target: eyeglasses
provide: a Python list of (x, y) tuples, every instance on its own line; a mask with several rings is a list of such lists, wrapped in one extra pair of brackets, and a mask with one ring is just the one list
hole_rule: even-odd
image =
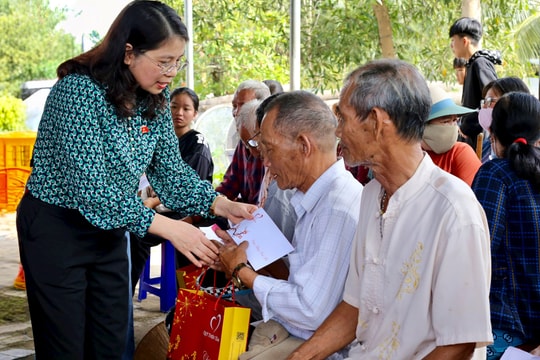
[(490, 107), (491, 105), (496, 103), (498, 99), (499, 98), (490, 97), (486, 97), (486, 98), (481, 100), (480, 103), (480, 107), (482, 108), (486, 107)]
[(187, 66), (189, 61), (185, 60), (179, 60), (174, 63), (168, 63), (158, 62), (150, 57), (146, 53), (142, 52), (141, 54), (147, 58), (152, 63), (160, 68), (160, 74), (167, 74), (173, 70), (174, 68), (178, 72), (184, 70)]
[(259, 145), (258, 141), (254, 139), (256, 137), (260, 135), (260, 131), (254, 135), (246, 142), (247, 144), (248, 145), (253, 148), (257, 148)]

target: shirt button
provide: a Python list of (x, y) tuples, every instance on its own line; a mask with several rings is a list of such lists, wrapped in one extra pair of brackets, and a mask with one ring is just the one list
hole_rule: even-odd
[(380, 262), (379, 258), (374, 258), (373, 261), (373, 263), (377, 265), (381, 263)]
[(372, 311), (374, 314), (378, 314), (379, 312), (379, 308), (377, 307), (373, 307)]
[(129, 115), (128, 120), (132, 120), (132, 117), (130, 116)]
[(129, 139), (132, 141), (134, 141), (134, 138)]
[(135, 151), (135, 148), (131, 148), (132, 151)]
[(128, 131), (131, 131), (133, 129), (130, 127), (128, 127)]

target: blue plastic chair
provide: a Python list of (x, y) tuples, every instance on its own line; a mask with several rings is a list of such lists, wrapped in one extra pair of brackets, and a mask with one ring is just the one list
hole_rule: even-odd
[(150, 257), (146, 262), (140, 277), (139, 282), (138, 301), (140, 302), (147, 298), (147, 294), (148, 292), (157, 296), (160, 298), (160, 311), (166, 313), (170, 308), (174, 306), (177, 295), (176, 262), (175, 250), (171, 242), (167, 240), (161, 243), (161, 272), (160, 276), (154, 277), (150, 277)]

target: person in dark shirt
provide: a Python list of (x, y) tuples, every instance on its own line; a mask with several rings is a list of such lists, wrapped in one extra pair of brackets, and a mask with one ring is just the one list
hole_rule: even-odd
[(174, 130), (179, 140), (179, 146), (182, 159), (190, 165), (199, 175), (204, 180), (212, 181), (214, 166), (209, 146), (203, 134), (191, 128), (192, 123), (194, 122), (198, 113), (199, 103), (199, 98), (195, 92), (191, 89), (186, 87), (182, 87), (174, 90), (171, 94), (171, 110)]
[[(478, 109), (482, 98), (482, 91), (485, 85), (491, 81), (497, 79), (497, 75), (494, 65), (501, 65), (500, 51), (480, 50), (480, 41), (482, 38), (482, 26), (478, 20), (472, 18), (464, 17), (459, 19), (450, 27), (449, 34), (451, 41), (451, 49), (456, 57), (467, 59), (466, 66), (466, 70), (463, 87), (462, 100), (462, 105), (472, 109)], [(475, 149), (478, 134), (482, 132), (482, 128), (478, 122), (478, 113), (474, 112), (461, 118), (460, 129), (463, 136), (463, 140)]]

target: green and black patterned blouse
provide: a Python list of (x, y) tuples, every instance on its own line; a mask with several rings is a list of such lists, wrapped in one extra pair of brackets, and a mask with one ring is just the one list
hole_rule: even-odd
[(145, 207), (136, 194), (141, 176), (144, 172), (164, 205), (184, 215), (200, 214), (207, 217), (210, 206), (217, 195), (209, 182), (200, 180), (199, 176), (181, 159), (169, 109), (158, 110), (155, 118), (148, 120), (140, 116), (143, 110), (139, 105), (136, 116), (129, 118), (118, 118), (111, 103), (107, 101), (104, 87), (85, 75), (71, 74), (58, 81), (49, 94), (39, 128), (33, 155), (33, 168), (27, 186), (32, 195), (45, 202), (66, 208), (77, 209), (93, 225), (104, 230), (122, 228), (143, 237), (154, 218), (155, 212)]

